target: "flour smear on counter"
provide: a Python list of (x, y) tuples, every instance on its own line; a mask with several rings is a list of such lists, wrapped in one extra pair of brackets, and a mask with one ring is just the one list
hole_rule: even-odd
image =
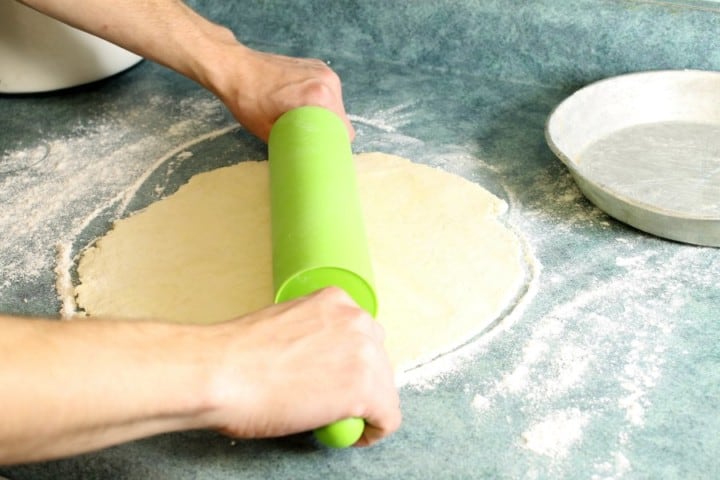
[[(526, 321), (528, 334), (517, 348), (517, 359), (511, 367), (486, 382), (472, 399), (471, 406), (477, 413), (480, 422), (503, 404), (514, 404), (523, 420), (517, 435), (516, 447), (548, 459), (551, 465), (560, 465), (576, 451), (588, 448), (583, 444), (590, 433), (596, 435), (612, 423), (614, 439), (610, 441), (610, 449), (595, 462), (591, 478), (620, 478), (634, 469), (629, 455), (634, 434), (645, 427), (648, 414), (653, 408), (653, 390), (662, 380), (666, 351), (672, 347), (675, 329), (682, 324), (683, 310), (693, 296), (689, 285), (712, 286), (720, 274), (720, 265), (709, 256), (706, 248), (688, 246), (679, 248), (674, 243), (650, 240), (654, 248), (647, 248), (648, 238), (644, 234), (612, 236), (612, 220), (584, 200), (569, 176), (550, 175), (537, 180), (546, 190), (547, 205), (514, 210), (525, 219), (514, 219), (531, 240), (532, 247), (540, 251), (553, 248), (552, 242), (563, 242), (566, 236), (590, 227), (608, 237), (599, 243), (596, 258), (571, 258), (560, 268), (541, 274), (540, 282), (546, 290), (556, 293), (556, 298), (545, 298), (540, 317)], [(581, 285), (570, 285), (586, 276), (592, 279)], [(548, 474), (530, 470), (528, 477)], [(602, 263), (601, 258), (615, 258), (611, 264)], [(562, 295), (569, 287), (575, 292), (572, 296)]]
[[(219, 103), (210, 99), (185, 99), (179, 103), (189, 118), (178, 128), (158, 132), (148, 131), (138, 136), (136, 123), (152, 109), (146, 105), (123, 117), (79, 119), (73, 133), (65, 137), (46, 139), (11, 150), (0, 151), (0, 203), (3, 207), (0, 217), (0, 292), (16, 283), (32, 282), (52, 269), (55, 262), (54, 245), (60, 242), (70, 242), (96, 210), (114, 201), (121, 189), (128, 188), (145, 171), (152, 160), (218, 122), (223, 110)], [(150, 107), (177, 104), (173, 98), (153, 97)]]

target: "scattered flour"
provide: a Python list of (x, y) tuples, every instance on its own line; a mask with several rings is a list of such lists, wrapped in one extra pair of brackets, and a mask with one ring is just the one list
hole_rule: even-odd
[(473, 398), (472, 402), (472, 406), (476, 411), (481, 412), (487, 410), (491, 405), (491, 401), (487, 398), (480, 394), (476, 394)]
[(594, 480), (608, 480), (621, 477), (631, 470), (631, 466), (630, 462), (622, 452), (613, 452), (611, 455), (611, 459), (605, 462), (595, 464), (594, 467), (595, 472), (590, 479)]
[(74, 297), (74, 291), (72, 279), (70, 273), (73, 265), (72, 250), (71, 245), (66, 242), (59, 242), (56, 247), (56, 265), (54, 271), (56, 278), (55, 286), (58, 296), (61, 300), (60, 313), (61, 318), (66, 319), (70, 318), (74, 315), (76, 308)]
[[(184, 109), (177, 122), (166, 131), (158, 132), (153, 117), (153, 105), (158, 110), (154, 112), (157, 116), (178, 102), (174, 99), (157, 96), (147, 105), (141, 105), (123, 117), (106, 115), (99, 119), (79, 119), (72, 133), (63, 138), (55, 138), (23, 146), (15, 150), (0, 151), (0, 235), (0, 292), (15, 285), (29, 285), (51, 272), (56, 261), (56, 243), (70, 241), (97, 211), (117, 197), (118, 191), (133, 184), (155, 159), (175, 146), (209, 129), (217, 128), (218, 118), (222, 118), (224, 109), (219, 102), (205, 98), (184, 100)], [(68, 254), (61, 252), (60, 258)]]
[(583, 429), (588, 422), (589, 415), (576, 409), (569, 409), (556, 412), (534, 424), (522, 435), (523, 446), (536, 453), (557, 459), (567, 456), (570, 448), (582, 439)]
[[(587, 430), (602, 431), (611, 423), (615, 438), (604, 460), (595, 463), (591, 478), (619, 478), (632, 470), (632, 465), (624, 451), (630, 447), (634, 432), (644, 427), (654, 389), (662, 377), (666, 351), (671, 344), (676, 326), (696, 286), (712, 286), (720, 274), (720, 262), (704, 248), (649, 241), (639, 233), (616, 238), (610, 235), (593, 245), (592, 257), (576, 257), (561, 248), (567, 232), (577, 241), (584, 229), (607, 230), (617, 225), (584, 200), (569, 176), (550, 176), (537, 179), (553, 202), (546, 205), (524, 205), (522, 210), (514, 206), (511, 198), (511, 221), (532, 239), (532, 248), (547, 252), (559, 249), (564, 256), (545, 278), (540, 277), (546, 306), (533, 305), (540, 315), (527, 326), (529, 333), (519, 347), (517, 359), (498, 377), (476, 387), (471, 406), (483, 417), (492, 416), (505, 405), (514, 405), (518, 416), (528, 421), (518, 435), (518, 444), (555, 462), (561, 461), (575, 445), (580, 449)], [(624, 421), (618, 424), (617, 412)]]
[(395, 133), (404, 126), (408, 124), (413, 117), (412, 104), (401, 104), (385, 109), (378, 109), (369, 116), (363, 116), (352, 114), (348, 114), (349, 119), (353, 122), (368, 125), (376, 128), (386, 133)]

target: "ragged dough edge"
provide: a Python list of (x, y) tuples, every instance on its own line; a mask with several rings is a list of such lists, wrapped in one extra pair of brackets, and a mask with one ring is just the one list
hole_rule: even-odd
[(69, 319), (76, 315), (77, 311), (77, 306), (75, 302), (75, 288), (73, 284), (70, 272), (73, 264), (73, 259), (71, 255), (72, 247), (68, 242), (60, 242), (56, 244), (56, 257), (55, 255), (56, 264), (54, 270), (56, 276), (55, 287), (58, 297), (61, 303), (60, 308), (60, 315), (61, 319)]
[[(485, 211), (476, 213), (481, 220), (494, 228), (502, 230), (516, 243), (518, 273), (503, 299), (499, 301), (492, 317), (472, 328), (466, 328), (463, 333), (440, 345), (436, 345), (428, 351), (414, 356), (412, 360), (397, 362), (398, 372), (408, 372), (407, 378), (412, 378), (412, 372), (418, 373), (417, 366), (439, 358), (444, 354), (457, 349), (482, 333), (487, 331), (489, 326), (495, 327), (499, 319), (506, 317), (516, 303), (528, 296), (528, 279), (532, 279), (536, 276), (527, 269), (528, 256), (533, 257), (527, 251), (525, 242), (520, 242), (516, 233), (498, 221), (498, 217), (507, 211), (507, 204), (475, 184), (447, 172), (423, 165), (412, 163), (408, 160), (385, 154), (363, 154), (358, 157), (358, 163), (361, 177), (363, 165), (367, 166), (370, 162), (368, 158), (378, 157), (384, 162), (391, 162), (394, 167), (401, 168), (409, 167), (418, 171), (432, 171), (431, 175), (436, 176), (452, 177), (452, 182), (456, 182), (464, 188), (470, 188), (480, 190), (491, 198)], [(133, 215), (129, 219), (137, 217), (152, 207), (178, 195), (198, 178), (207, 175), (212, 174), (218, 170), (198, 175), (172, 195)], [(83, 258), (90, 252), (97, 251), (98, 247), (102, 248), (104, 239), (115, 232), (117, 225), (129, 220), (125, 219), (116, 223), (112, 230), (95, 244), (84, 251)], [(82, 284), (75, 287), (72, 293), (73, 298), (82, 292)], [(244, 162), (238, 165), (224, 168), (239, 168), (248, 162)], [(62, 295), (66, 299), (70, 293), (66, 290)], [(403, 383), (403, 375), (399, 375), (399, 383)]]
[(55, 247), (55, 265), (54, 272), (56, 276), (55, 286), (57, 298), (60, 303), (59, 314), (61, 320), (68, 320), (80, 316), (85, 316), (85, 312), (77, 305), (77, 294), (73, 277), (72, 270), (87, 250), (95, 245), (100, 238), (96, 238), (74, 255), (77, 238), (102, 212), (114, 206), (115, 217), (122, 217), (127, 211), (128, 205), (139, 189), (156, 170), (172, 158), (200, 143), (216, 138), (240, 128), (236, 123), (208, 132), (182, 143), (155, 160), (133, 184), (120, 192), (105, 203), (101, 204), (79, 223), (64, 240), (58, 242)]

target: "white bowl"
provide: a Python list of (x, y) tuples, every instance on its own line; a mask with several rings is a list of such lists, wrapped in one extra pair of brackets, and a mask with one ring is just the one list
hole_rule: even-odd
[(141, 57), (99, 38), (68, 26), (58, 21), (37, 12), (15, 1), (0, 1), (0, 93), (27, 93), (48, 91), (71, 87), (102, 79), (122, 71), (139, 62)]

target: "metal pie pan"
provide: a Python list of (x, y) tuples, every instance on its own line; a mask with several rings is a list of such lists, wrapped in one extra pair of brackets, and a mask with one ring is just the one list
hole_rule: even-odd
[(602, 80), (580, 89), (561, 103), (549, 117), (545, 132), (548, 145), (567, 167), (584, 195), (597, 206), (613, 217), (638, 229), (661, 237), (686, 243), (720, 247), (720, 72), (684, 70), (633, 73)]

